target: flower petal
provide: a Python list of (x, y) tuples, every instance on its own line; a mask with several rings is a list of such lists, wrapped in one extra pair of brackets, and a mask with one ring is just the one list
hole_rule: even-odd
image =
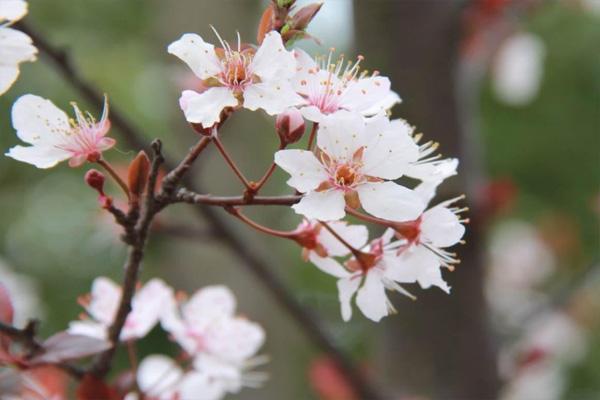
[(177, 383), (181, 380), (183, 373), (181, 369), (174, 360), (166, 356), (157, 354), (148, 356), (143, 359), (138, 368), (137, 375), (137, 383), (146, 396), (160, 396), (159, 399), (170, 398), (170, 392), (174, 394)]
[(404, 130), (396, 131), (385, 115), (378, 115), (370, 120), (367, 124), (366, 130), (370, 139), (363, 154), (363, 160), (364, 164), (362, 172), (367, 175), (392, 180), (400, 178), (408, 168), (410, 163), (418, 161), (419, 153), (419, 149), (412, 138)]
[(172, 295), (172, 289), (159, 279), (152, 279), (143, 286), (135, 295), (132, 302), (132, 310), (127, 319), (121, 335), (121, 340), (127, 340), (135, 338), (141, 338), (147, 335), (149, 331), (153, 328), (158, 321), (161, 313), (164, 311), (169, 299)]
[(225, 392), (222, 382), (211, 378), (208, 374), (194, 370), (193, 370), (185, 374), (185, 375), (178, 385), (178, 389), (175, 398), (183, 400), (218, 400), (224, 398)]
[(393, 93), (390, 89), (391, 85), (388, 77), (376, 76), (359, 79), (350, 84), (348, 88), (344, 93), (340, 102), (343, 108), (358, 112), (364, 115), (373, 115), (379, 112), (388, 110), (383, 107), (395, 104), (395, 102), (391, 102), (396, 97), (388, 97)]
[(251, 73), (260, 77), (262, 81), (277, 80), (285, 79), (290, 77), (295, 73), (296, 65), (296, 61), (292, 52), (287, 51), (284, 46), (281, 37), (279, 33), (275, 31), (271, 31), (265, 37), (261, 45), (257, 51), (249, 67)]
[(214, 87), (205, 91), (201, 94), (193, 91), (183, 91), (180, 100), (180, 104), (185, 115), (187, 121), (193, 123), (200, 123), (204, 128), (208, 128), (212, 126), (220, 120), (220, 113), (226, 107), (234, 107), (238, 105), (238, 101), (229, 88), (223, 87)]
[(72, 154), (64, 150), (55, 147), (39, 145), (26, 147), (18, 145), (10, 149), (5, 155), (19, 161), (28, 163), (42, 169), (51, 168), (60, 162), (70, 158)]
[(23, 0), (0, 0), (0, 23), (4, 21), (1, 20), (16, 21), (20, 19), (27, 14), (28, 8), (27, 2)]
[(108, 328), (106, 325), (89, 320), (83, 320), (81, 321), (73, 321), (69, 322), (68, 333), (75, 335), (81, 335), (99, 339), (103, 340), (107, 339), (108, 333)]
[(365, 131), (365, 122), (361, 116), (347, 111), (339, 111), (324, 118), (321, 123), (317, 135), (317, 143), (318, 147), (330, 156), (338, 161), (351, 160), (355, 152), (360, 148), (366, 145), (368, 141), (367, 133)]
[(197, 291), (182, 308), (183, 315), (188, 324), (192, 326), (205, 323), (206, 320), (222, 317), (230, 317), (234, 314), (236, 306), (236, 300), (234, 295), (228, 287), (221, 285), (214, 285), (205, 287)]
[(429, 250), (421, 246), (417, 246), (410, 249), (403, 254), (401, 258), (401, 265), (398, 269), (404, 269), (415, 273), (419, 284), (423, 289), (427, 289), (435, 285), (447, 293), (450, 293), (450, 288), (443, 279), (441, 272), (441, 264), (439, 258)]
[(440, 182), (451, 176), (456, 175), (456, 172), (458, 164), (458, 159), (451, 158), (447, 159), (423, 163), (412, 163), (404, 174), (406, 175), (425, 182)]
[(312, 263), (319, 269), (324, 272), (335, 277), (340, 278), (346, 278), (351, 275), (339, 262), (332, 258), (328, 257), (321, 257), (317, 255), (312, 251), (309, 258)]
[(382, 281), (382, 273), (376, 269), (371, 269), (367, 274), (363, 286), (359, 289), (358, 294), (356, 299), (356, 303), (359, 308), (366, 317), (378, 323), (381, 319), (389, 314), (389, 301), (387, 298), (384, 285)]
[(198, 34), (186, 33), (178, 40), (170, 44), (167, 51), (176, 56), (186, 63), (194, 73), (201, 79), (207, 79), (218, 74), (221, 70), (221, 64), (215, 52), (213, 45), (205, 42)]
[(339, 220), (345, 216), (345, 199), (342, 191), (336, 190), (330, 190), (322, 192), (311, 192), (302, 197), (299, 203), (292, 206), (296, 213), (303, 215), (309, 219), (315, 219), (323, 221), (328, 221)]
[(421, 223), (421, 233), (423, 240), (441, 248), (453, 246), (459, 242), (465, 232), (465, 228), (460, 222), (458, 216), (447, 208), (442, 206), (436, 206), (425, 212)]
[(71, 130), (67, 115), (50, 101), (38, 96), (27, 94), (17, 99), (12, 108), (12, 122), (13, 126), (17, 132), (17, 136), (23, 141), (34, 145), (39, 143), (50, 144), (54, 144), (58, 142), (63, 134), (68, 134)]
[(111, 280), (105, 277), (98, 277), (93, 282), (91, 292), (91, 300), (89, 305), (87, 308), (88, 313), (96, 320), (108, 326), (112, 323), (118, 308), (121, 297), (121, 288)]
[(244, 107), (253, 111), (259, 109), (263, 109), (268, 115), (276, 115), (281, 113), (290, 107), (302, 104), (304, 101), (293, 89), (289, 82), (281, 80), (274, 81), (263, 82), (251, 85), (244, 90)]
[(362, 279), (358, 276), (352, 276), (350, 277), (338, 280), (337, 285), (342, 317), (345, 322), (349, 321), (352, 316), (352, 309), (351, 302), (352, 298), (358, 289)]
[(255, 323), (242, 318), (222, 318), (208, 329), (203, 338), (207, 351), (221, 359), (234, 363), (241, 363), (245, 360), (255, 355), (260, 348), (264, 343), (265, 337), (265, 333), (261, 326)]
[(329, 176), (322, 165), (317, 159), (312, 152), (304, 150), (295, 149), (293, 150), (281, 150), (276, 152), (274, 156), (275, 163), (285, 171), (290, 174), (290, 178), (287, 182), (288, 185), (303, 193), (316, 189), (322, 182), (327, 180)]
[[(349, 225), (348, 223), (341, 221), (330, 222), (329, 226), (351, 246), (358, 249), (362, 248), (368, 242), (368, 231), (366, 226), (362, 225)], [(336, 238), (326, 229), (321, 229), (318, 236), (318, 240), (325, 248), (330, 256), (344, 256), (350, 253), (349, 249)]]
[(393, 221), (409, 221), (418, 218), (424, 210), (425, 206), (421, 199), (414, 191), (399, 185), (393, 182), (380, 182), (376, 183), (367, 183), (360, 185), (356, 188), (361, 204), (365, 211), (377, 217)]
[(19, 70), (18, 66), (14, 66), (10, 65), (8, 66), (0, 65), (0, 95), (4, 94), (9, 89), (19, 76)]

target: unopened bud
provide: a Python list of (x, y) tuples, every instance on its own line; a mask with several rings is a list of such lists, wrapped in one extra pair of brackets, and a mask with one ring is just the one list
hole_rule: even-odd
[(287, 8), (289, 8), (293, 6), (296, 1), (297, 0), (276, 0), (276, 3), (278, 7)]
[(274, 11), (273, 4), (269, 4), (263, 13), (260, 20), (257, 35), (257, 44), (261, 45), (267, 33), (274, 29)]
[(294, 143), (301, 139), (305, 130), (305, 124), (303, 116), (297, 109), (291, 108), (276, 117), (276, 131), (280, 138), (282, 145), (286, 145)]
[(128, 186), (132, 200), (138, 199), (141, 195), (146, 185), (150, 169), (150, 160), (144, 151), (140, 151), (134, 160), (130, 164), (128, 170)]
[(102, 195), (104, 194), (104, 190), (105, 176), (99, 171), (95, 169), (90, 169), (85, 175), (84, 179), (87, 185), (88, 185), (97, 191)]
[(292, 17), (291, 26), (292, 29), (301, 31), (305, 30), (321, 8), (324, 3), (314, 3), (306, 6), (297, 11)]

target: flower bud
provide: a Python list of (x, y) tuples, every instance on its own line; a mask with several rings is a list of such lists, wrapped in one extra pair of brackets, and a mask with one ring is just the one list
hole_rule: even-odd
[(308, 5), (304, 7), (299, 10), (292, 16), (291, 29), (301, 31), (305, 30), (321, 8), (324, 3), (314, 3)]
[(128, 170), (128, 187), (133, 200), (137, 200), (145, 189), (150, 170), (150, 160), (144, 151), (140, 151), (134, 160), (130, 164)]
[(286, 145), (294, 143), (301, 139), (305, 130), (305, 123), (302, 114), (296, 109), (291, 108), (276, 117), (276, 131), (280, 138), (282, 145)]
[(95, 169), (90, 169), (85, 175), (84, 179), (85, 183), (97, 191), (102, 195), (104, 194), (104, 190), (105, 176), (99, 171)]

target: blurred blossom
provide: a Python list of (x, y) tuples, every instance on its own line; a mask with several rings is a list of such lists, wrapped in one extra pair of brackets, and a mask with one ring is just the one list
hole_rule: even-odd
[(542, 239), (535, 228), (525, 222), (513, 220), (503, 223), (492, 232), (489, 248), (489, 256), (486, 286), (486, 293), (488, 301), (492, 309), (504, 322), (510, 324), (519, 323), (522, 317), (526, 315), (537, 305), (541, 303), (545, 297), (539, 290), (539, 286), (553, 273), (556, 267), (555, 257), (551, 250)]
[(308, 373), (310, 384), (318, 395), (321, 400), (357, 400), (358, 398), (353, 391), (351, 386), (344, 375), (340, 372), (335, 363), (331, 358), (323, 356), (317, 358), (311, 362)]
[(506, 39), (498, 51), (493, 69), (493, 88), (498, 99), (512, 106), (523, 106), (534, 100), (538, 93), (542, 80), (546, 50), (543, 41), (537, 36), (531, 33), (516, 33)]
[(8, 291), (15, 311), (14, 316), (14, 324), (19, 327), (24, 325), (30, 318), (42, 319), (44, 315), (44, 310), (38, 294), (38, 290), (37, 283), (31, 278), (25, 275), (19, 274), (15, 272), (0, 258), (0, 281)]

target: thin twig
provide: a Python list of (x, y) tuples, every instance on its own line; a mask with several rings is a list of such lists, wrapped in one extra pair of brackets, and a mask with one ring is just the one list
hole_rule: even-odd
[(173, 203), (183, 202), (190, 204), (210, 205), (221, 206), (239, 206), (262, 205), (273, 205), (290, 206), (300, 201), (301, 197), (296, 195), (284, 196), (256, 196), (248, 199), (246, 196), (215, 196), (208, 194), (199, 194), (185, 188), (180, 188), (174, 196), (172, 200)]
[(245, 189), (251, 192), (254, 190), (252, 186), (237, 165), (231, 156), (230, 156), (225, 147), (216, 135), (213, 139), (215, 144), (219, 151), (222, 156), (228, 165), (239, 179), (245, 187)]

